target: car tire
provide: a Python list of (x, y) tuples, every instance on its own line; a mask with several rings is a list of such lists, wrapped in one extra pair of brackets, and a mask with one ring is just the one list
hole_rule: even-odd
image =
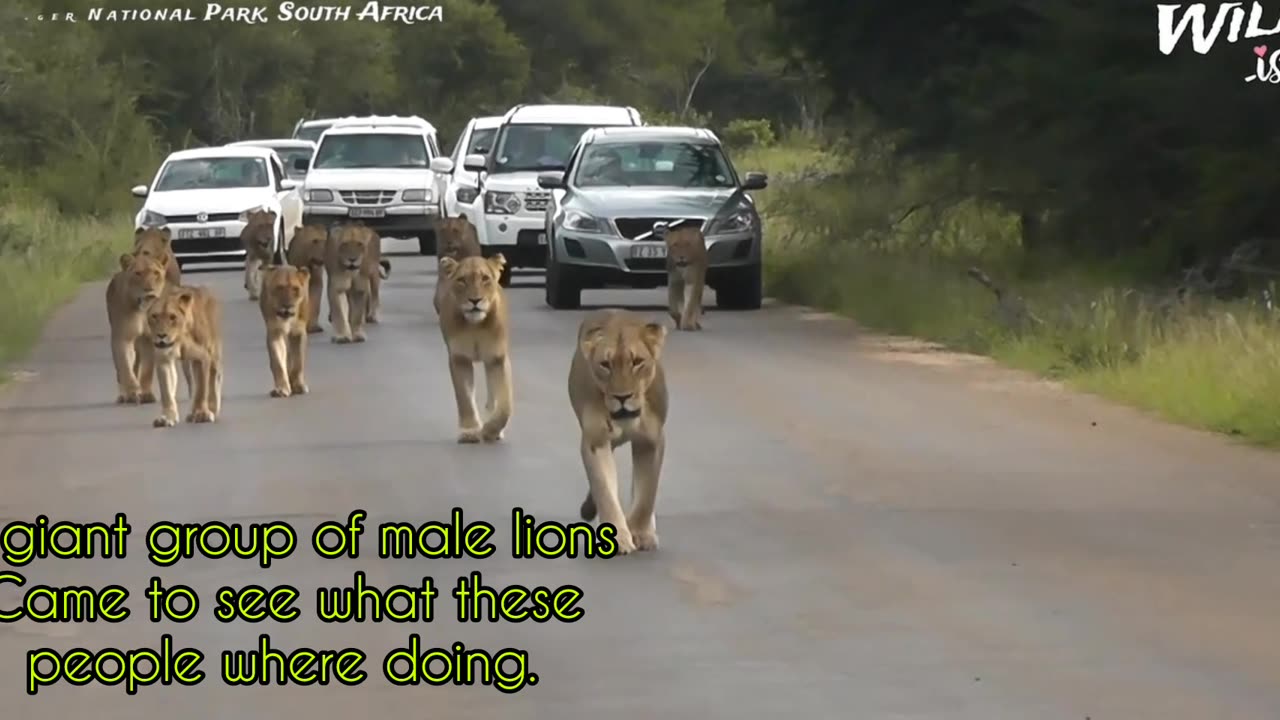
[(723, 280), (716, 288), (716, 303), (718, 308), (733, 310), (757, 310), (762, 306), (763, 292), (762, 264), (758, 263), (744, 268)]
[(557, 262), (554, 258), (550, 249), (551, 243), (549, 237), (545, 282), (545, 301), (549, 307), (559, 310), (573, 310), (581, 307), (581, 286), (574, 274), (573, 269)]
[(420, 255), (428, 256), (435, 255), (437, 250), (437, 240), (433, 232), (428, 234), (422, 234), (418, 236), (419, 249)]

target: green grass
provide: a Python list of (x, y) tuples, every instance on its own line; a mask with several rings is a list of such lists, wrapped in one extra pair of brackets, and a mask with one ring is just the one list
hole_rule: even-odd
[[(1270, 311), (1257, 303), (1175, 302), (1171, 293), (1132, 291), (1123, 271), (1023, 256), (1015, 219), (969, 203), (931, 213), (905, 214), (931, 186), (920, 170), (888, 172), (882, 164), (868, 162), (846, 147), (836, 152), (786, 145), (740, 153), (735, 162), (740, 168), (770, 172), (771, 188), (755, 195), (765, 218), (767, 235), (766, 286), (771, 296), (844, 314), (869, 328), (928, 339), (958, 350), (988, 355), (1002, 362), (1143, 409), (1174, 422), (1233, 435), (1254, 444), (1280, 447), (1280, 309)], [(975, 265), (1022, 298), (1036, 321), (996, 303), (994, 294), (966, 274)], [(805, 180), (805, 168), (844, 169), (842, 174)]]
[(107, 219), (67, 219), (45, 205), (23, 203), (0, 206), (0, 306), (7, 309), (0, 317), (0, 383), (9, 375), (3, 371), (11, 363), (22, 359), (37, 340), (50, 314), (74, 295), (82, 282), (105, 277), (117, 267), (117, 257), (131, 246), (131, 218), (123, 215)]

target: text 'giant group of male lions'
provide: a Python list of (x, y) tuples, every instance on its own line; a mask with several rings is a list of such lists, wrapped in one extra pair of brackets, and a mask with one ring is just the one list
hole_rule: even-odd
[[(610, 309), (589, 314), (580, 325), (568, 381), (569, 398), (581, 429), (581, 452), (590, 488), (579, 515), (615, 525), (620, 554), (657, 549), (655, 502), (664, 451), (668, 396), (661, 359), (667, 328), (628, 311)], [(262, 310), (274, 398), (307, 394), (305, 371), (309, 334), (321, 332), (319, 310), (326, 283), (332, 340), (341, 344), (366, 341), (365, 323), (378, 323), (381, 283), (391, 272), (390, 262), (382, 258), (380, 237), (371, 228), (355, 222), (288, 228), (275, 255), (271, 252), (278, 215), (263, 207), (243, 213), (241, 240), (246, 251), (245, 288)], [(120, 270), (110, 279), (106, 294), (112, 353), (118, 380), (118, 404), (154, 404), (158, 382), (161, 411), (153, 426), (166, 429), (178, 424), (177, 371), (182, 367), (191, 402), (187, 423), (214, 423), (222, 410), (223, 345), (220, 302), (207, 287), (183, 285), (167, 226), (138, 228), (133, 251), (120, 256)], [(449, 369), (457, 403), (460, 444), (501, 441), (514, 409), (508, 307), (499, 279), (507, 261), (501, 254), (484, 259), (474, 226), (464, 217), (438, 219), (438, 275), (434, 304), (448, 353)], [(668, 247), (669, 311), (679, 330), (699, 330), (707, 261), (705, 239), (697, 227), (671, 227), (664, 235)], [(630, 443), (633, 457), (633, 508), (624, 514), (619, 497), (614, 449)], [(485, 419), (479, 417), (475, 402), (475, 363), (484, 366), (488, 396)]]

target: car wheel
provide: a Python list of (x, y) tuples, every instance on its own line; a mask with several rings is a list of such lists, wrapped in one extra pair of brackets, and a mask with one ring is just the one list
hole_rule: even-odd
[(581, 288), (574, 276), (572, 268), (564, 266), (556, 261), (550, 249), (551, 243), (549, 237), (545, 282), (545, 300), (548, 306), (554, 309), (570, 310), (579, 308), (581, 304)]
[(743, 269), (727, 278), (715, 288), (716, 292), (716, 303), (718, 308), (737, 310), (756, 310), (762, 306), (763, 292), (762, 264), (758, 263)]
[(420, 255), (428, 256), (436, 254), (436, 238), (433, 232), (432, 234), (424, 234), (418, 236), (419, 248)]

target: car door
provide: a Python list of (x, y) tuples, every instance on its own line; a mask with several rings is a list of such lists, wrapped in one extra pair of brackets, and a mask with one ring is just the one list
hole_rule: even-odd
[(454, 191), (456, 186), (456, 179), (461, 172), (465, 172), (461, 167), (464, 149), (468, 146), (475, 123), (474, 118), (467, 123), (459, 137), (453, 149), (450, 157), (453, 164), (453, 169), (449, 174), (441, 176), (441, 195), (446, 214), (450, 217), (456, 217), (460, 211)]
[(281, 209), (283, 236), (281, 240), (287, 248), (292, 239), (295, 230), (301, 225), (302, 213), (302, 204), (300, 194), (296, 187), (285, 188), (284, 184), (286, 176), (278, 157), (273, 155), (270, 162), (275, 195)]

